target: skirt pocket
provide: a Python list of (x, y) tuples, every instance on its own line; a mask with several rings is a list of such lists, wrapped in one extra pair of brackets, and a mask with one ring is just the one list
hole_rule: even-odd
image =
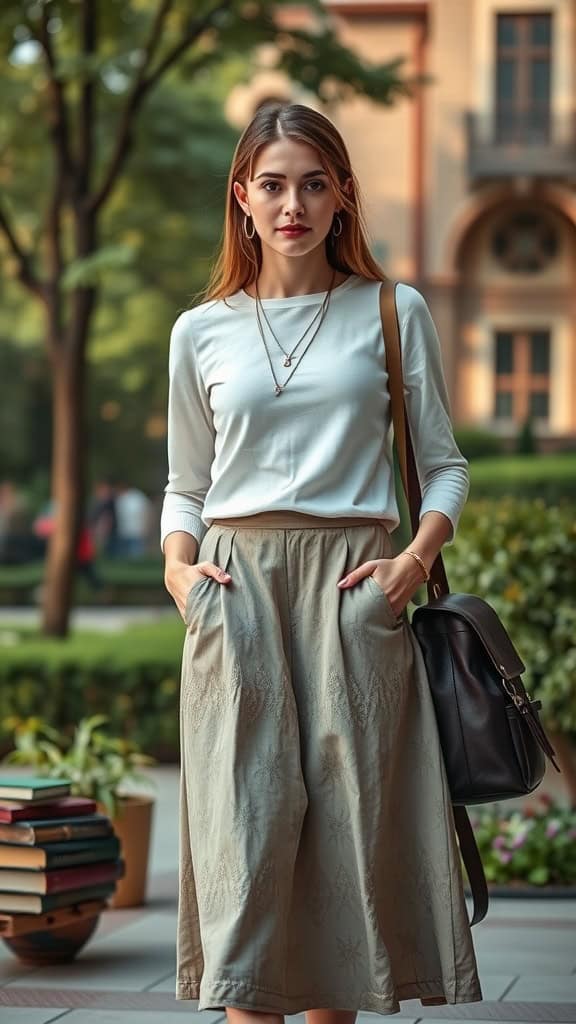
[(387, 616), (389, 623), (395, 628), (403, 624), (404, 618), (402, 614), (397, 616), (392, 607), (388, 597), (381, 587), (371, 574), (366, 577), (371, 592), (381, 600), (384, 612)]
[[(198, 554), (197, 561), (210, 561), (226, 572), (229, 564), (232, 551), (233, 540), (237, 530), (226, 527), (209, 527), (201, 543)], [(208, 600), (209, 592), (215, 588), (225, 587), (227, 584), (221, 584), (211, 576), (205, 576), (193, 584), (188, 593), (186, 602), (185, 615), (185, 622), (188, 629), (192, 627)]]

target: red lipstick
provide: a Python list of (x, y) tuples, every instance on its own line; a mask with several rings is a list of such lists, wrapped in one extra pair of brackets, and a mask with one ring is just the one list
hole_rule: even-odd
[(299, 237), (310, 230), (309, 228), (301, 225), (286, 225), (288, 226), (278, 229), (280, 231), (288, 237)]

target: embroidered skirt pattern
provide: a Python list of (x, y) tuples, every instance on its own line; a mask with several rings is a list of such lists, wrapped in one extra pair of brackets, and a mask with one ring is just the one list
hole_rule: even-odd
[(197, 561), (212, 561), (232, 574), (228, 586), (206, 576), (192, 586), (187, 602), (180, 703), (181, 776), (180, 797), (180, 860), (176, 998), (198, 1000), (199, 1010), (233, 1007), (289, 1014), (319, 1007), (394, 1014), (402, 1000), (419, 998), (426, 1004), (475, 1002), (482, 998), (465, 904), (457, 842), (432, 703), (421, 654), (406, 614), (396, 617), (379, 583), (371, 575), (347, 590), (336, 585), (346, 572), (369, 559), (392, 557), (391, 538), (379, 522), (344, 525), (326, 518), (326, 526), (283, 527), (260, 517), (258, 525), (212, 523), (203, 538)]

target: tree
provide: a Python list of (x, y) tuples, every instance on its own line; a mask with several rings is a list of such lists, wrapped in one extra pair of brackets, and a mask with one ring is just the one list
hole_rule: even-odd
[[(5, 0), (0, 13), (3, 38), (13, 41), (3, 72), (2, 90), (5, 109), (19, 113), (17, 119), (5, 113), (0, 124), (0, 171), (5, 187), (0, 212), (0, 233), (4, 236), (7, 267), (41, 307), (52, 382), (52, 455), (51, 488), (58, 514), (48, 556), (43, 614), (44, 632), (55, 635), (67, 634), (77, 540), (83, 511), (85, 452), (84, 418), (87, 350), (99, 298), (103, 273), (126, 265), (131, 253), (117, 244), (101, 245), (103, 216), (119, 183), (126, 175), (129, 157), (139, 148), (138, 125), (142, 107), (168, 77), (178, 73), (191, 82), (220, 64), (229, 54), (246, 54), (261, 44), (274, 44), (278, 67), (323, 99), (333, 101), (358, 93), (387, 104), (410, 91), (410, 83), (400, 74), (401, 59), (387, 65), (367, 65), (339, 43), (319, 0), (309, 0), (310, 27), (296, 27), (283, 17), (286, 0), (99, 0)], [(26, 177), (36, 163), (49, 164), (45, 195), (30, 197)]]

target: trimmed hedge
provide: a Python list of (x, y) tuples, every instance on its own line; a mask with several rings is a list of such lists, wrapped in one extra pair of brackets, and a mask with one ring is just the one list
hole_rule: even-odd
[(522, 499), (540, 498), (551, 504), (564, 499), (576, 500), (576, 453), (553, 455), (521, 455), (479, 459), (471, 462), (469, 467), (471, 480), (470, 499), (497, 498), (512, 496)]
[[(163, 559), (146, 559), (129, 561), (97, 559), (96, 572), (102, 583), (101, 589), (94, 590), (79, 573), (76, 578), (74, 595), (76, 604), (101, 606), (120, 605), (170, 605), (171, 599), (165, 589), (163, 581)], [(44, 561), (35, 561), (18, 565), (0, 565), (0, 606), (24, 605), (37, 603), (36, 590), (42, 583), (44, 575)]]
[(40, 713), (53, 727), (64, 728), (89, 714), (104, 713), (109, 717), (111, 733), (135, 740), (146, 752), (162, 758), (175, 758), (178, 752), (178, 695), (184, 628), (175, 611), (173, 620), (165, 622), (127, 628), (124, 632), (108, 634), (79, 631), (67, 639), (45, 638), (31, 631), (0, 628), (2, 655), (0, 659), (0, 742), (5, 753), (11, 743), (4, 724), (9, 716), (26, 717)]

